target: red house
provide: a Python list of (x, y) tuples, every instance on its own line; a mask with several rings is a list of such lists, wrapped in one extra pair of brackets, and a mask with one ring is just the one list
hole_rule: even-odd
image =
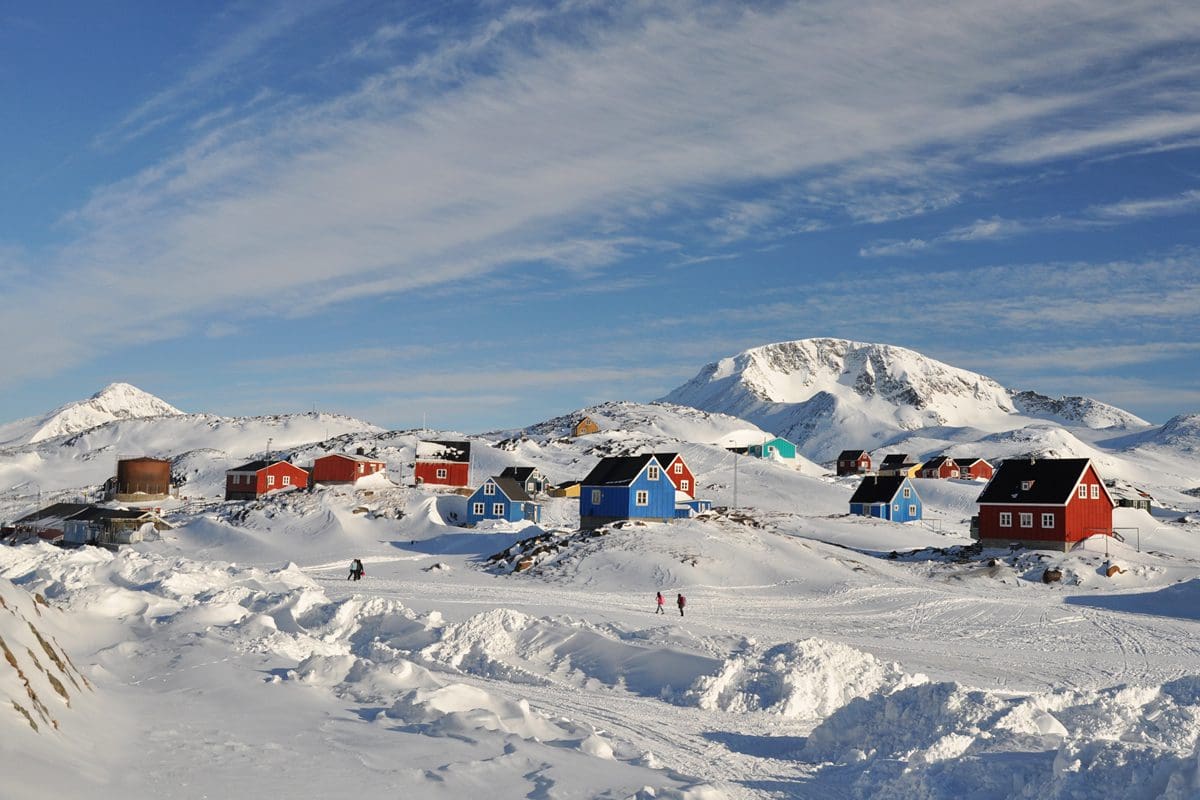
[(662, 466), (667, 476), (677, 491), (682, 492), (695, 500), (695, 476), (679, 453), (654, 453), (655, 457)]
[(959, 466), (955, 460), (947, 456), (937, 456), (923, 463), (918, 474), (920, 478), (948, 479), (960, 477), (961, 471)]
[(984, 459), (971, 457), (962, 457), (955, 460), (958, 465), (960, 472), (960, 478), (977, 480), (979, 479), (988, 480), (992, 478), (995, 472), (994, 466)]
[(1099, 533), (1111, 534), (1113, 500), (1089, 459), (1029, 459), (1009, 459), (1002, 463), (979, 497), (978, 538), (984, 546), (1007, 546), (1014, 543), (1037, 549), (1069, 550), (1078, 541)]
[(470, 441), (421, 441), (417, 443), (414, 474), (416, 483), (420, 486), (424, 484), (457, 487), (466, 487), (470, 485)]
[(313, 464), (313, 481), (319, 483), (353, 483), (360, 478), (386, 471), (386, 465), (383, 461), (367, 458), (361, 452), (355, 455), (343, 454), (332, 454), (316, 459)]
[(308, 487), (309, 472), (285, 460), (258, 460), (227, 471), (225, 500), (241, 500), (254, 499), (271, 492), (286, 489), (298, 488), (303, 489)]
[(847, 475), (870, 474), (872, 467), (872, 461), (866, 450), (856, 449), (854, 450), (845, 450), (840, 453), (837, 460), (836, 475), (841, 476)]

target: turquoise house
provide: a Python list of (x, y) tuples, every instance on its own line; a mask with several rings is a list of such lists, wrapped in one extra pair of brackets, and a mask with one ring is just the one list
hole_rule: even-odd
[(779, 458), (793, 460), (797, 455), (797, 449), (795, 444), (781, 437), (775, 437), (760, 443), (749, 445), (747, 449), (747, 455), (760, 458)]

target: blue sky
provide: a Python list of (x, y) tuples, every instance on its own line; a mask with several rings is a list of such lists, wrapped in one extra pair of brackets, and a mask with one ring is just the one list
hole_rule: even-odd
[(525, 424), (604, 399), (652, 400), (689, 378), (705, 363), (763, 343), (823, 335), (902, 345), (1017, 388), (1097, 397), (1156, 421), (1200, 409), (1200, 9), (1194, 2), (716, 3), (436, 4), (289, 0), (285, 2), (8, 4), (0, 12), (0, 181), (1, 421), (36, 414), (124, 379), (185, 409), (246, 415), (323, 408), (402, 428), (420, 424), (474, 431)]

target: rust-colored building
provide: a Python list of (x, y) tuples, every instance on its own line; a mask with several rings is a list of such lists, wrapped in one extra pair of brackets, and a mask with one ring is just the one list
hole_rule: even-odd
[(432, 485), (454, 487), (466, 487), (470, 485), (470, 441), (422, 441), (417, 444), (414, 472), (415, 482), (419, 485)]
[(922, 463), (918, 474), (920, 478), (935, 479), (944, 479), (959, 478), (961, 474), (961, 469), (955, 460), (947, 456), (937, 456)]
[(584, 416), (573, 426), (571, 435), (575, 438), (599, 432), (600, 428), (598, 424), (588, 416)]
[(845, 450), (840, 453), (837, 460), (836, 474), (839, 476), (865, 474), (871, 473), (872, 461), (867, 451), (859, 449)]
[(118, 459), (116, 479), (113, 496), (116, 500), (128, 502), (150, 501), (164, 499), (170, 495), (171, 481), (171, 464), (169, 460), (147, 457)]

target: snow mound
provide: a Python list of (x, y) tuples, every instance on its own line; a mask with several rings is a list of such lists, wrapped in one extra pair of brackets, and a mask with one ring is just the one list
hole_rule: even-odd
[(850, 776), (851, 797), (917, 797), (939, 800), (965, 796), (1005, 798), (1195, 798), (1200, 787), (1197, 770), (1197, 744), (1200, 737), (1200, 678), (1188, 677), (1154, 687), (1117, 687), (1091, 692), (1060, 692), (1017, 697), (970, 689), (954, 683), (925, 684), (850, 702), (811, 732), (802, 754), (807, 760), (831, 764), (843, 780)]
[(826, 717), (852, 700), (876, 693), (888, 694), (901, 688), (926, 682), (924, 675), (908, 676), (897, 664), (882, 662), (871, 655), (841, 644), (817, 639), (809, 639), (736, 655), (726, 659), (718, 675), (701, 677), (689, 692), (701, 709), (740, 712), (760, 711), (791, 718), (817, 719)]

